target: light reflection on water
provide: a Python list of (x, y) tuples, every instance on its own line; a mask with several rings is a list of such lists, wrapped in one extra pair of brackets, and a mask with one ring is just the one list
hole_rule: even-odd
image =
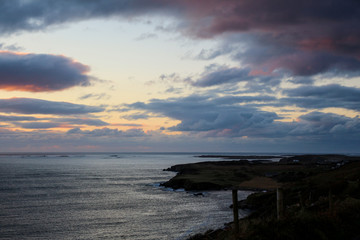
[[(231, 192), (208, 192), (205, 197), (197, 197), (190, 193), (167, 191), (159, 187), (157, 183), (163, 182), (171, 178), (175, 174), (161, 170), (175, 164), (209, 160), (194, 158), (190, 155), (164, 154), (157, 155), (151, 154), (120, 154), (115, 156), (105, 155), (71, 155), (67, 157), (61, 157), (56, 155), (42, 156), (35, 155), (23, 156), (0, 156), (0, 239), (153, 239), (182, 239), (191, 234), (211, 228), (221, 227), (223, 223), (231, 221), (232, 214), (229, 206), (231, 202)], [(243, 192), (243, 198), (248, 194)]]

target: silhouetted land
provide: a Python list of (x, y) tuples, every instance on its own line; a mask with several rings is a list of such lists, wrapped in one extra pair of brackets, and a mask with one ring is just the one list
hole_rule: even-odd
[[(341, 155), (298, 155), (300, 156), (284, 157), (277, 162), (267, 160), (273, 158), (280, 158), (276, 156), (205, 156), (229, 159), (233, 161), (204, 162), (191, 164), (176, 165), (166, 170), (179, 172), (176, 176), (162, 185), (167, 187), (178, 188), (183, 188), (187, 190), (216, 190), (225, 189), (260, 190), (239, 203), (240, 208), (250, 209), (253, 213), (240, 221), (240, 232), (237, 236), (233, 235), (231, 224), (223, 228), (194, 236), (190, 239), (286, 239), (292, 240), (303, 239), (360, 239), (360, 157), (356, 157)], [(284, 215), (277, 220), (276, 209), (276, 188), (283, 188), (284, 202)]]

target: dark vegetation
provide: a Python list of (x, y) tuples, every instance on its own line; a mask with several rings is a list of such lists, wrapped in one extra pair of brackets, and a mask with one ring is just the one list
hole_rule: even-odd
[[(240, 232), (234, 236), (232, 224), (228, 224), (223, 229), (211, 230), (203, 234), (197, 234), (189, 239), (201, 239), (279, 239), (299, 240), (304, 239), (345, 239), (356, 240), (360, 239), (360, 158), (340, 155), (302, 155), (291, 157), (284, 157), (278, 162), (263, 161), (260, 156), (255, 162), (242, 159), (230, 161), (198, 163), (175, 166), (167, 170), (177, 171), (178, 175), (165, 184), (165, 186), (190, 190), (213, 189), (250, 189), (267, 190), (257, 192), (251, 195), (245, 200), (239, 202), (239, 207), (251, 209), (252, 213), (240, 221)], [(278, 219), (276, 209), (276, 188), (283, 188), (284, 202), (284, 214)]]

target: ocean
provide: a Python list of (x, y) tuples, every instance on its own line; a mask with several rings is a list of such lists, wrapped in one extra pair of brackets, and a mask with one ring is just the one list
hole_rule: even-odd
[[(190, 235), (221, 227), (224, 223), (232, 221), (232, 212), (229, 207), (231, 203), (231, 192), (227, 191), (204, 192), (204, 196), (195, 196), (194, 193), (163, 188), (159, 184), (170, 179), (175, 173), (162, 170), (173, 165), (178, 164), (205, 161), (213, 161), (218, 159), (197, 158), (193, 154), (159, 153), (122, 153), (114, 154), (105, 153), (101, 154), (6, 154), (0, 155), (0, 239), (120, 239), (143, 240), (180, 240), (185, 239)], [(239, 198), (245, 198), (250, 192), (239, 192)], [(240, 211), (240, 217), (245, 216), (245, 212)]]

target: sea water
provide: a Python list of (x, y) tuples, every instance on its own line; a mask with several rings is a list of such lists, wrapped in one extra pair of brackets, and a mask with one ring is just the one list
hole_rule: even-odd
[[(178, 164), (202, 161), (211, 161), (216, 159), (197, 158), (192, 154), (149, 154), (123, 153), (118, 154), (5, 154), (0, 156), (0, 239), (128, 239), (137, 240), (186, 239), (189, 235), (221, 227), (232, 220), (232, 212), (229, 207), (231, 203), (231, 192), (226, 191), (204, 192), (202, 196), (197, 196), (190, 192), (172, 190), (160, 187), (160, 183), (168, 180), (176, 174), (162, 169)], [(246, 192), (239, 192), (239, 198), (244, 198), (250, 193)], [(241, 217), (246, 212), (240, 212)]]

